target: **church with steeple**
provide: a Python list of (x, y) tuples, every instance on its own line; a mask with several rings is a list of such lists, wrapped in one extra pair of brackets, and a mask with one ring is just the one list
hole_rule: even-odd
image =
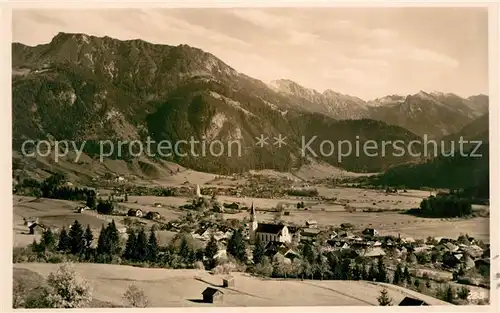
[(253, 203), (250, 210), (249, 233), (249, 238), (251, 243), (254, 244), (257, 239), (266, 244), (272, 242), (290, 243), (292, 238), (287, 226), (280, 224), (258, 223), (255, 209)]
[(252, 203), (250, 211), (250, 219), (249, 232), (250, 242), (253, 243), (255, 242), (256, 237), (256, 231), (258, 227), (258, 224), (253, 202)]

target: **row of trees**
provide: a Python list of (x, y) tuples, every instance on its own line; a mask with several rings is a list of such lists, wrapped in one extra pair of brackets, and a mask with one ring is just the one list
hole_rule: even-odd
[(472, 213), (472, 206), (470, 202), (466, 199), (460, 198), (456, 195), (449, 194), (451, 195), (445, 195), (431, 196), (427, 199), (423, 199), (420, 205), (420, 210), (422, 215), (433, 217), (461, 217), (469, 215)]
[(67, 200), (76, 201), (84, 201), (91, 197), (95, 197), (95, 191), (91, 189), (72, 187), (63, 185), (66, 180), (64, 175), (59, 173), (55, 173), (41, 182), (31, 179), (25, 179), (16, 186), (16, 190), (22, 191), (23, 190), (29, 190), (28, 194), (38, 197)]
[(93, 261), (103, 263), (111, 262), (113, 256), (119, 254), (121, 250), (119, 234), (115, 224), (114, 220), (105, 227), (103, 225), (98, 238), (97, 247), (93, 247), (94, 236), (89, 226), (84, 230), (79, 222), (76, 219), (67, 232), (64, 226), (57, 238), (50, 228), (44, 230), (39, 244), (35, 239), (30, 248), (35, 252), (41, 254), (48, 252), (56, 252), (73, 255), (82, 261)]

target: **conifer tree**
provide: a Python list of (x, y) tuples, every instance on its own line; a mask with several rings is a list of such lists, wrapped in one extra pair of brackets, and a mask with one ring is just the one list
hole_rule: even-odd
[(358, 263), (353, 269), (353, 280), (361, 280), (362, 278), (362, 270), (360, 265)]
[(264, 258), (265, 254), (265, 247), (263, 241), (258, 238), (257, 238), (253, 252), (253, 261), (255, 265), (260, 264)]
[(377, 279), (375, 279), (379, 282), (387, 282), (387, 272), (382, 258), (379, 258), (377, 264)]
[(214, 236), (212, 235), (210, 239), (205, 248), (204, 254), (208, 260), (209, 266), (211, 268), (215, 266), (215, 261), (214, 257), (215, 257), (218, 251), (218, 247), (217, 242)]
[(244, 262), (247, 260), (246, 249), (245, 244), (242, 233), (240, 229), (234, 231), (231, 237), (228, 242), (227, 248), (227, 252), (233, 256), (238, 260)]
[(181, 240), (180, 246), (179, 249), (179, 254), (185, 262), (188, 262), (190, 257), (191, 251), (186, 237), (184, 235)]
[(315, 256), (313, 248), (311, 244), (312, 243), (306, 242), (303, 247), (302, 251), (302, 255), (304, 259), (305, 259), (311, 264), (313, 264), (315, 260)]
[(374, 264), (371, 264), (370, 267), (368, 274), (369, 280), (372, 281), (376, 280), (378, 276), (378, 274), (377, 269), (376, 269)]
[(95, 209), (96, 207), (96, 199), (94, 194), (92, 193), (87, 196), (86, 205), (87, 207), (91, 209)]
[(392, 304), (392, 299), (388, 296), (388, 292), (386, 288), (384, 288), (381, 292), (380, 296), (377, 299), (379, 303), (380, 306), (391, 306)]
[(353, 279), (353, 273), (351, 265), (351, 259), (346, 258), (342, 260), (342, 279), (346, 280), (350, 280)]
[(406, 266), (404, 270), (404, 272), (402, 276), (405, 278), (407, 284), (410, 285), (411, 285), (411, 275), (410, 275), (408, 267)]
[(76, 220), (75, 220), (68, 234), (70, 238), (70, 250), (72, 254), (78, 255), (82, 253), (84, 248), (84, 232), (82, 228), (80, 223)]
[(446, 289), (441, 297), (444, 301), (451, 303), (453, 302), (455, 298), (455, 294), (454, 290), (451, 285), (447, 285)]
[(108, 245), (108, 241), (107, 236), (106, 227), (103, 225), (100, 231), (100, 233), (98, 239), (97, 249), (97, 253), (101, 255), (110, 253), (109, 252)]
[(368, 269), (364, 263), (362, 264), (361, 265), (361, 276), (363, 280), (370, 280), (369, 273)]
[(93, 242), (93, 234), (90, 228), (90, 225), (88, 224), (84, 234), (85, 250), (88, 251), (91, 249), (91, 246)]
[(120, 252), (120, 237), (114, 220), (114, 218), (110, 224), (109, 222), (107, 229), (106, 229), (108, 244), (108, 253), (111, 255), (119, 254)]
[(335, 265), (333, 272), (333, 275), (334, 279), (340, 279), (338, 280), (345, 279), (346, 274), (344, 274), (342, 262), (337, 262)]
[(128, 236), (123, 255), (124, 258), (130, 260), (136, 260), (136, 236), (135, 232), (131, 229), (129, 229), (128, 232)]
[(70, 239), (66, 231), (65, 227), (63, 227), (61, 231), (59, 236), (59, 240), (57, 250), (62, 252), (66, 252), (69, 251), (71, 246)]
[(136, 250), (137, 261), (146, 261), (148, 258), (148, 242), (146, 234), (143, 228), (141, 228), (137, 235), (135, 252)]
[(42, 250), (51, 251), (54, 249), (55, 245), (55, 238), (50, 228), (48, 228), (43, 232), (40, 244)]
[(401, 267), (402, 266), (398, 263), (394, 274), (393, 281), (392, 283), (396, 285), (400, 284), (402, 282), (403, 278), (403, 273)]
[(157, 239), (154, 231), (152, 230), (151, 229), (150, 235), (148, 241), (147, 251), (148, 255), (148, 260), (155, 263), (158, 255), (158, 248), (159, 250)]

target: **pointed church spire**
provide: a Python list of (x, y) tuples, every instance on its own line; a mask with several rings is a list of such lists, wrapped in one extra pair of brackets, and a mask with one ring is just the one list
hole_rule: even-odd
[(253, 201), (251, 207), (250, 212), (250, 216), (252, 221), (255, 220), (256, 216), (256, 212), (255, 211)]
[(199, 184), (197, 184), (196, 187), (196, 197), (199, 198), (201, 197), (201, 192)]

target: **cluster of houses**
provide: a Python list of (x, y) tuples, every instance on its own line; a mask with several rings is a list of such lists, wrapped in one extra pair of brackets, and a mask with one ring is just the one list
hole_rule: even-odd
[[(430, 261), (430, 254), (437, 253), (442, 256), (444, 264), (453, 266), (452, 270), (460, 268), (466, 269), (477, 268), (483, 272), (489, 270), (489, 249), (483, 250), (474, 238), (467, 237), (467, 242), (446, 238), (436, 238), (431, 242), (425, 242), (408, 237), (381, 236), (375, 228), (367, 228), (361, 232), (353, 232), (347, 227), (336, 231), (319, 228), (317, 222), (313, 220), (306, 221), (304, 226), (295, 226), (278, 223), (262, 223), (257, 220), (255, 209), (252, 203), (250, 210), (249, 222), (246, 226), (244, 235), (250, 243), (254, 244), (258, 241), (264, 244), (266, 253), (273, 261), (277, 258), (287, 263), (292, 261), (299, 254), (291, 248), (300, 243), (309, 242), (317, 246), (321, 252), (339, 251), (352, 257), (377, 258), (386, 256), (396, 260), (406, 257), (406, 262), (417, 263), (418, 258), (423, 254), (427, 254)], [(208, 241), (213, 235), (220, 247), (219, 256), (223, 257), (225, 253), (224, 247), (231, 236), (234, 228), (226, 223), (203, 221), (198, 224), (198, 228), (190, 233), (193, 237), (202, 241)], [(179, 231), (182, 227), (181, 222), (171, 222), (170, 229)]]
[(147, 219), (153, 220), (157, 220), (161, 218), (161, 214), (159, 212), (153, 211), (149, 211), (145, 213), (144, 212), (143, 210), (139, 209), (129, 209), (127, 213), (127, 215), (133, 217), (137, 217), (141, 218), (143, 217)]

